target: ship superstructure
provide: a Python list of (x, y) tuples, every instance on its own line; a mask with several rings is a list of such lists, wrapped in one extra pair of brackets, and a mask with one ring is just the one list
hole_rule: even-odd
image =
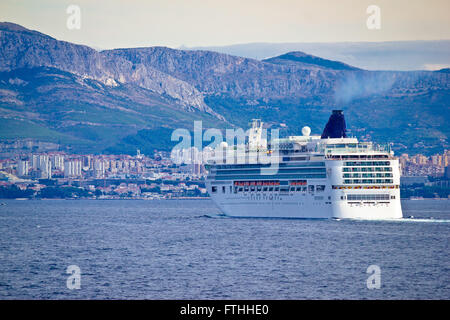
[(225, 215), (239, 217), (321, 218), (386, 219), (402, 218), (399, 184), (400, 178), (399, 162), (390, 149), (390, 145), (384, 146), (376, 145), (370, 142), (359, 142), (355, 137), (347, 137), (344, 116), (341, 110), (334, 110), (321, 136), (311, 135), (308, 127), (302, 128), (302, 136), (292, 136), (281, 139), (273, 139), (268, 143), (262, 136), (262, 121), (253, 121), (249, 134), (248, 144), (239, 152), (237, 146), (227, 146), (227, 150), (217, 156), (210, 162), (207, 183), (208, 191), (213, 200)]

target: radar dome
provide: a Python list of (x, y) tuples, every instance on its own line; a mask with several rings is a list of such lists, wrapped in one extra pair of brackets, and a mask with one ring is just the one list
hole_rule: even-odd
[(311, 131), (310, 127), (306, 126), (304, 127), (303, 127), (301, 131), (304, 136), (309, 136), (311, 132)]

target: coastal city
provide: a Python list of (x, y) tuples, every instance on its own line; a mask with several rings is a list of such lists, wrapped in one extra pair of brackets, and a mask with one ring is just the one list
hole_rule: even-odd
[[(205, 152), (200, 153), (195, 150), (182, 150), (179, 155), (183, 160), (171, 158), (171, 153), (155, 151), (151, 157), (143, 154), (137, 149), (135, 155), (88, 155), (70, 154), (66, 152), (56, 151), (57, 145), (51, 143), (27, 141), (17, 141), (0, 144), (0, 151), (3, 157), (0, 161), (0, 198), (84, 198), (107, 199), (145, 199), (202, 198), (207, 197), (204, 181), (206, 174), (205, 166), (199, 161)], [(175, 165), (180, 162), (184, 164)]]
[[(206, 147), (201, 152), (194, 147), (173, 152), (155, 151), (151, 156), (142, 154), (138, 149), (135, 155), (117, 155), (71, 154), (66, 151), (58, 151), (58, 144), (28, 140), (16, 140), (0, 142), (0, 198), (36, 199), (57, 198), (128, 199), (141, 199), (150, 200), (165, 199), (208, 198), (205, 182), (207, 171), (204, 164), (205, 160), (213, 156), (215, 150)], [(448, 198), (450, 175), (450, 150), (446, 150), (442, 153), (430, 156), (401, 154), (399, 158), (402, 175), (401, 179), (402, 197), (411, 198), (417, 197)]]

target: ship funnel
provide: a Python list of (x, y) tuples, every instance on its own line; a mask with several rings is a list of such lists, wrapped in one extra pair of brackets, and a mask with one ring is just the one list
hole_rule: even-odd
[(346, 127), (344, 115), (342, 110), (333, 110), (331, 115), (325, 127), (321, 136), (322, 139), (331, 138), (345, 138), (346, 136)]

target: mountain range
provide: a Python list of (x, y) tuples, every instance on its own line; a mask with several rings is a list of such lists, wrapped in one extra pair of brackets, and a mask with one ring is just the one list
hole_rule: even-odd
[(397, 70), (402, 71), (427, 70), (436, 70), (450, 67), (449, 55), (450, 49), (450, 40), (416, 40), (414, 41), (395, 41), (373, 42), (319, 42), (265, 43), (246, 43), (222, 46), (189, 47), (183, 46), (179, 49), (202, 50), (206, 50), (256, 59), (260, 60), (281, 55), (287, 52), (298, 51), (308, 52), (310, 54), (328, 59), (341, 61), (356, 67), (368, 70)]
[(171, 132), (177, 128), (193, 129), (193, 120), (202, 120), (204, 128), (220, 128), (241, 127), (245, 129), (252, 118), (261, 118), (268, 128), (280, 128), (283, 135), (299, 134), (301, 127), (309, 125), (314, 133), (320, 134), (332, 109), (343, 109), (346, 116), (349, 133), (363, 140), (372, 139), (378, 142), (393, 142), (397, 152), (419, 152), (429, 154), (449, 147), (450, 86), (448, 69), (436, 71), (371, 71), (297, 51), (262, 60), (247, 58), (205, 50), (180, 50), (163, 47), (131, 48), (98, 51), (85, 46), (57, 40), (49, 36), (12, 23), (0, 22), (0, 139), (28, 138), (57, 142), (74, 152), (134, 153), (137, 147), (145, 153), (151, 153), (155, 149), (169, 150), (174, 143), (170, 141)]

